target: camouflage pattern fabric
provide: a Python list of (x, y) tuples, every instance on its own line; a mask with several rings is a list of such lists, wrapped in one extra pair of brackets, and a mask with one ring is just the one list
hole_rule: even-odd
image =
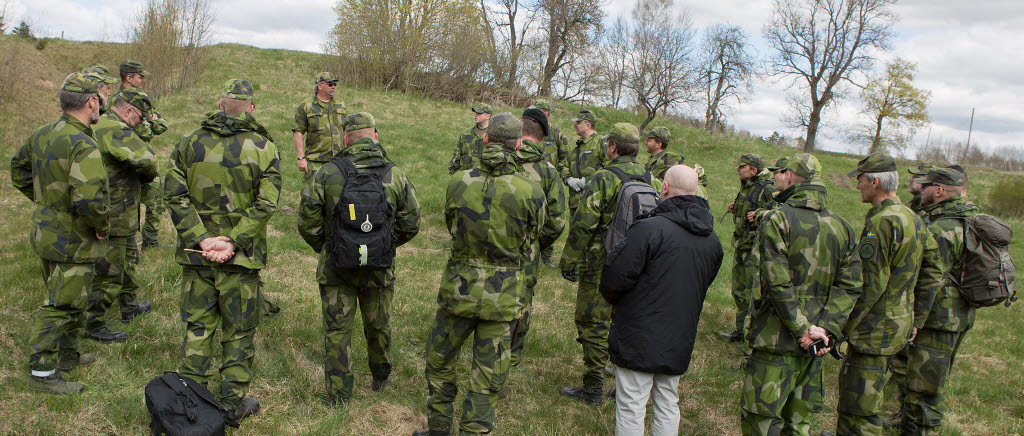
[[(567, 183), (568, 177), (583, 178), (589, 182), (592, 175), (598, 170), (610, 164), (609, 160), (604, 151), (602, 136), (595, 132), (590, 137), (577, 139), (575, 146), (568, 156), (568, 172), (564, 179)], [(569, 203), (570, 213), (574, 213), (578, 206), (585, 190), (576, 191), (569, 189)]]
[[(745, 333), (753, 296), (757, 294), (758, 257), (754, 250), (754, 245), (757, 235), (757, 225), (746, 218), (747, 212), (766, 206), (771, 200), (774, 186), (770, 173), (763, 172), (746, 181), (741, 181), (741, 187), (734, 201), (734, 229), (733, 233), (734, 263), (732, 274), (732, 296), (737, 309), (735, 317), (735, 330), (741, 333)], [(755, 189), (759, 184), (765, 186), (757, 193), (757, 198), (751, 198)]]
[(741, 415), (740, 419), (741, 431), (744, 436), (759, 435), (809, 435), (811, 415), (820, 411), (823, 404), (823, 388), (822, 359), (808, 355), (798, 356), (785, 356), (762, 351), (754, 350), (744, 366), (744, 382), (740, 400)]
[(454, 404), (458, 391), (456, 373), (458, 360), (462, 347), (472, 334), (472, 366), (470, 372), (469, 388), (463, 403), (463, 411), (458, 427), (458, 434), (477, 434), (488, 433), (493, 431), (498, 394), (506, 383), (511, 360), (510, 343), (516, 321), (490, 321), (477, 318), (466, 318), (447, 312), (444, 307), (439, 307), (428, 340), (426, 350), (426, 375), (428, 394), (426, 403), (428, 426), (431, 431), (451, 431), (453, 426)]
[(847, 352), (839, 376), (839, 397), (836, 435), (874, 435), (881, 436), (883, 432), (881, 408), (887, 375), (886, 368), (891, 355), (863, 354), (851, 347)]
[(56, 262), (41, 258), (42, 274), (47, 291), (46, 299), (31, 316), (32, 334), (29, 345), (32, 352), (29, 358), (29, 366), (31, 371), (51, 371), (56, 369), (59, 356), (77, 354), (79, 336), (81, 335), (84, 321), (84, 311), (87, 305), (88, 291), (92, 287), (93, 273), (93, 265)]
[(568, 177), (569, 167), (569, 160), (568, 139), (561, 131), (558, 127), (550, 126), (550, 131), (543, 143), (543, 147), (544, 159), (556, 168), (561, 179), (564, 180)]
[(159, 232), (160, 216), (165, 210), (163, 199), (163, 194), (162, 179), (159, 178), (151, 182), (142, 186), (141, 193), (142, 202), (145, 206), (145, 218), (141, 229), (142, 245), (148, 247), (155, 247), (159, 245)]
[(93, 128), (98, 145), (103, 157), (109, 180), (110, 213), (108, 218), (110, 225), (110, 235), (118, 237), (134, 237), (139, 230), (139, 209), (142, 187), (158, 178), (158, 173), (155, 153), (148, 143), (141, 140), (128, 125), (122, 121), (114, 111), (105, 114)]
[[(964, 241), (963, 236), (963, 221), (955, 218), (975, 215), (981, 212), (975, 204), (958, 196), (924, 207), (931, 230), (939, 248), (939, 260), (942, 270), (952, 277), (959, 277), (963, 262)], [(924, 328), (945, 331), (967, 331), (973, 326), (975, 319), (975, 309), (960, 297), (959, 291), (952, 280), (947, 280), (945, 285), (936, 297), (925, 322)]]
[(662, 150), (661, 152), (655, 155), (651, 155), (645, 165), (645, 170), (649, 172), (655, 177), (662, 179), (664, 178), (664, 174), (670, 166), (680, 164), (684, 164), (685, 158), (682, 154)]
[(526, 266), (526, 273), (528, 277), (524, 298), (524, 314), (512, 344), (512, 365), (517, 366), (521, 359), (526, 336), (529, 331), (529, 320), (535, 288), (540, 276), (542, 258), (539, 254), (551, 249), (564, 230), (566, 202), (565, 189), (558, 171), (553, 164), (549, 162), (541, 146), (524, 138), (523, 144), (518, 153), (524, 174), (531, 180), (539, 184), (545, 193), (547, 214), (544, 226), (531, 260)]
[(915, 213), (919, 215), (923, 215), (923, 207), (921, 197), (920, 195), (914, 195), (911, 199), (906, 205)]
[(88, 299), (85, 325), (87, 330), (95, 330), (105, 325), (104, 316), (116, 298), (122, 314), (134, 311), (137, 305), (136, 298), (137, 286), (135, 282), (135, 272), (138, 265), (139, 255), (137, 240), (133, 235), (126, 237), (110, 237), (107, 242), (109, 248), (106, 256), (95, 265), (95, 273)]
[(901, 387), (903, 400), (900, 409), (902, 420), (902, 435), (916, 435), (939, 434), (945, 411), (945, 401), (944, 394), (946, 382), (949, 378), (956, 356), (968, 331), (944, 331), (925, 328), (919, 330), (914, 342), (906, 348), (906, 357), (907, 375)]
[[(346, 106), (340, 98), (333, 98), (328, 102), (323, 102), (315, 95), (298, 106), (295, 113), (294, 122), (291, 128), (293, 132), (297, 131), (303, 134), (305, 156), (308, 162), (328, 163), (343, 149), (344, 127), (346, 116)], [(315, 174), (315, 170), (311, 168), (307, 180)]]
[(474, 168), (481, 156), (482, 151), (484, 147), (483, 138), (486, 129), (479, 129), (475, 126), (467, 129), (460, 134), (458, 140), (448, 167), (450, 175), (460, 171)]
[[(145, 142), (151, 142), (153, 138), (166, 132), (168, 128), (167, 120), (159, 113), (154, 109), (151, 104), (148, 110), (143, 110), (144, 118), (143, 122), (133, 128), (137, 136)], [(121, 97), (126, 100), (130, 98), (124, 97), (120, 94), (126, 90), (134, 91), (140, 93), (144, 93), (137, 88), (131, 87), (125, 87), (123, 82), (118, 91), (107, 101), (112, 102)], [(150, 117), (154, 115), (157, 116), (155, 120)]]
[[(303, 189), (299, 212), (298, 231), (303, 238), (320, 256), (316, 275), (320, 288), (325, 326), (325, 383), (328, 396), (338, 403), (351, 398), (354, 379), (351, 368), (351, 342), (357, 305), (361, 314), (370, 370), (374, 380), (388, 379), (391, 371), (390, 349), (391, 337), (390, 318), (394, 293), (395, 267), (382, 271), (366, 270), (334, 270), (326, 266), (328, 254), (325, 244), (330, 237), (327, 233), (332, 227), (332, 211), (341, 197), (345, 183), (345, 176), (336, 165), (326, 164)], [(392, 226), (396, 247), (408, 242), (418, 233), (420, 212), (413, 185), (399, 167), (393, 167), (382, 181), (395, 214)], [(359, 170), (380, 166), (388, 161), (381, 145), (373, 139), (365, 138), (354, 141), (341, 151), (341, 156), (348, 157)]]
[(238, 267), (222, 268), (199, 267), (185, 265), (182, 272), (181, 319), (186, 325), (186, 331), (182, 346), (182, 358), (178, 372), (205, 384), (213, 378), (210, 369), (213, 352), (213, 342), (218, 328), (222, 331), (221, 341), (223, 361), (219, 370), (221, 377), (219, 399), (223, 406), (230, 410), (236, 408), (245, 397), (252, 375), (252, 367), (255, 355), (255, 335), (260, 316), (258, 297), (260, 284), (259, 272)]

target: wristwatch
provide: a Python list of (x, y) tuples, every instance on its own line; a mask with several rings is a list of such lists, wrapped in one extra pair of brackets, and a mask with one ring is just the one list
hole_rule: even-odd
[(301, 156), (296, 160), (300, 161), (306, 159), (306, 157), (305, 156)]

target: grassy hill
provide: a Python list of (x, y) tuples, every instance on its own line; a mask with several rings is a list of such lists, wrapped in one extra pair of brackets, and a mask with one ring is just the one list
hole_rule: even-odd
[[(372, 393), (360, 326), (354, 340), (355, 398), (344, 408), (327, 408), (323, 403), (323, 326), (315, 275), (316, 257), (296, 233), (300, 182), (290, 130), (296, 105), (311, 94), (311, 79), (318, 70), (316, 54), (221, 44), (211, 49), (211, 64), (193, 88), (165, 96), (155, 104), (170, 122), (170, 130), (153, 141), (163, 162), (175, 142), (197, 128), (204, 112), (214, 109), (220, 86), (232, 76), (251, 80), (256, 90), (256, 118), (266, 125), (281, 150), (284, 183), (279, 209), (270, 224), (270, 267), (262, 272), (268, 294), (282, 306), (282, 313), (260, 325), (252, 395), (259, 399), (264, 409), (236, 434), (406, 434), (425, 425), (424, 348), (449, 241), (441, 213), (448, 161), (458, 133), (473, 122), (467, 105), (378, 90), (339, 88), (337, 93), (351, 111), (369, 111), (376, 117), (382, 144), (415, 184), (423, 215), (420, 235), (400, 249), (393, 319), (393, 384), (380, 394)], [(180, 267), (172, 261), (174, 233), (165, 214), (161, 226), (161, 248), (143, 252), (138, 277), (141, 298), (153, 301), (155, 312), (124, 327), (132, 339), (124, 344), (104, 345), (82, 340), (83, 351), (97, 353), (101, 361), (70, 376), (89, 385), (87, 392), (74, 397), (52, 397), (26, 391), (29, 316), (44, 297), (37, 258), (26, 240), (32, 204), (10, 185), (9, 159), (34, 128), (53, 121), (59, 114), (55, 93), (67, 73), (98, 61), (114, 68), (121, 62), (121, 45), (54, 41), (42, 51), (6, 35), (0, 38), (0, 69), (5, 59), (17, 58), (19, 67), (12, 72), (16, 85), (11, 97), (0, 103), (0, 205), (0, 329), (0, 417), (0, 433), (140, 434), (149, 432), (142, 387), (154, 376), (177, 367), (183, 330), (178, 311)], [(575, 286), (563, 280), (555, 269), (546, 268), (538, 286), (532, 332), (527, 340), (525, 363), (510, 375), (511, 395), (499, 403), (495, 434), (612, 434), (614, 423), (614, 403), (595, 409), (559, 396), (558, 387), (579, 384), (582, 364), (572, 319)], [(1024, 434), (1024, 348), (1021, 305), (1012, 308), (980, 309), (976, 327), (969, 333), (947, 387), (948, 407), (945, 434)], [(722, 221), (715, 226), (726, 250), (726, 260), (705, 302), (692, 365), (680, 384), (681, 434), (737, 434), (741, 350), (719, 339), (717, 332), (731, 329), (734, 311), (729, 291), (732, 260), (730, 221)], [(712, 137), (704, 132), (658, 119), (673, 132), (673, 148), (707, 169), (712, 212), (719, 218), (738, 190), (734, 161), (741, 153), (758, 152), (773, 159), (796, 152), (749, 138)], [(860, 229), (867, 209), (845, 173), (856, 165), (858, 156), (817, 152), (825, 170), (831, 209)], [(814, 431), (834, 428), (838, 362), (826, 359), (826, 409), (814, 418)], [(971, 199), (985, 199), (989, 189), (1007, 174), (971, 167)], [(580, 107), (556, 101), (552, 122), (574, 139), (569, 120)], [(623, 111), (597, 108), (602, 133), (615, 121), (640, 122), (640, 117)], [(468, 373), (465, 352), (460, 369), (460, 393), (464, 394)], [(1019, 236), (1012, 247), (1015, 258), (1024, 260), (1024, 237)], [(884, 407), (888, 414), (896, 407), (890, 396)], [(1021, 236), (1024, 223), (1011, 221)], [(518, 113), (523, 108), (499, 107)]]

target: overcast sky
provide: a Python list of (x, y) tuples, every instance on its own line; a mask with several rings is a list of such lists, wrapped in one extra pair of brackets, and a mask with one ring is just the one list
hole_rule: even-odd
[[(888, 58), (898, 56), (919, 64), (916, 86), (932, 91), (933, 95), (929, 111), (933, 121), (931, 137), (933, 142), (940, 138), (966, 140), (972, 107), (976, 109), (972, 143), (987, 147), (1002, 145), (1024, 145), (1024, 116), (1016, 99), (1024, 94), (1024, 56), (1019, 55), (1024, 38), (1024, 2), (1017, 0), (900, 0), (896, 10), (901, 19)], [(332, 0), (212, 0), (217, 17), (214, 41), (235, 42), (261, 47), (319, 51), (321, 42), (334, 23)], [(145, 2), (141, 0), (1, 0), (0, 5), (7, 1), (8, 21), (12, 26), (23, 19), (32, 24), (37, 34), (80, 40), (122, 41), (124, 24)], [(738, 24), (748, 33), (759, 50), (765, 51), (760, 29), (771, 13), (771, 0), (677, 0), (677, 6), (687, 8), (696, 25), (701, 28), (720, 23)], [(803, 136), (801, 131), (784, 129), (781, 120), (787, 109), (782, 85), (768, 80), (756, 87), (750, 101), (737, 106), (735, 111), (728, 115), (730, 122), (759, 136), (769, 136), (774, 129), (790, 136)], [(840, 151), (856, 151), (840, 133), (860, 118), (855, 100), (842, 105), (828, 120), (818, 147)], [(633, 0), (611, 0), (607, 6), (609, 20), (619, 16), (628, 17)], [(928, 127), (919, 133), (916, 143), (924, 143)]]

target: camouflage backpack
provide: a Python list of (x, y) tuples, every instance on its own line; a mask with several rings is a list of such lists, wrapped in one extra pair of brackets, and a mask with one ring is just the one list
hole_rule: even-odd
[(1006, 223), (990, 215), (978, 214), (974, 216), (950, 218), (963, 221), (964, 260), (958, 277), (955, 270), (951, 279), (958, 287), (962, 298), (974, 307), (985, 307), (1005, 303), (1007, 307), (1015, 299), (1015, 267), (1008, 249), (1012, 238), (1012, 230)]
[(625, 239), (626, 232), (629, 228), (641, 215), (646, 214), (654, 210), (660, 202), (660, 194), (650, 185), (652, 175), (648, 172), (640, 176), (632, 176), (615, 167), (606, 167), (605, 169), (616, 175), (622, 182), (617, 194), (617, 201), (612, 219), (609, 224), (604, 240), (605, 253), (610, 255), (616, 244)]

